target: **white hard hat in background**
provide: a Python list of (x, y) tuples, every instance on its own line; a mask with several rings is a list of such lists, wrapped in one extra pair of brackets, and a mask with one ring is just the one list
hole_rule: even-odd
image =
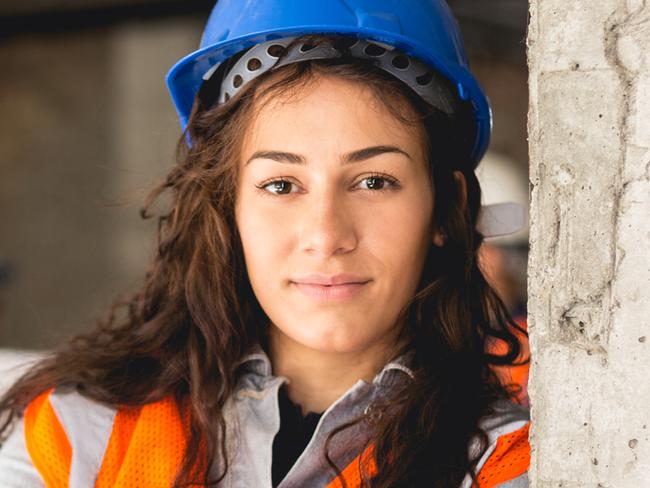
[(489, 150), (477, 167), (476, 172), (482, 191), (482, 214), (480, 218), (481, 225), (492, 229), (501, 228), (500, 232), (490, 232), (493, 237), (489, 239), (492, 244), (519, 245), (528, 243), (529, 224), (529, 200), (528, 177), (525, 171), (517, 161), (505, 155)]

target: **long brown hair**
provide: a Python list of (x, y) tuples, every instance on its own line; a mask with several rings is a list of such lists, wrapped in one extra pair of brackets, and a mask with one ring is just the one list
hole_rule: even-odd
[[(142, 405), (172, 395), (189, 408), (190, 434), (185, 458), (173, 486), (219, 483), (228, 468), (223, 407), (237, 384), (237, 364), (256, 344), (264, 343), (268, 320), (255, 297), (245, 271), (242, 248), (234, 218), (240, 142), (261, 99), (306, 86), (315, 76), (333, 76), (367, 86), (395, 117), (424, 135), (435, 198), (434, 226), (446, 235), (444, 247), (431, 246), (416, 295), (403, 307), (402, 352), (413, 351), (414, 380), (398, 390), (371, 417), (362, 416), (330, 433), (323, 454), (335, 474), (342, 472), (328, 456), (328, 444), (338, 432), (364, 420), (372, 430), (378, 474), (364, 483), (372, 487), (458, 486), (467, 473), (472, 473), (481, 454), (470, 458), (467, 445), (476, 437), (486, 449), (486, 435), (477, 424), (497, 399), (514, 395), (497, 378), (492, 367), (513, 364), (520, 356), (520, 345), (513, 332), (521, 331), (484, 278), (477, 264), (477, 251), (484, 237), (475, 229), (480, 206), (480, 190), (469, 155), (472, 134), (471, 109), (459, 102), (453, 118), (425, 104), (406, 85), (370, 64), (350, 59), (308, 61), (289, 65), (257, 77), (225, 104), (212, 106), (208, 85), (196, 100), (186, 132), (178, 143), (177, 164), (147, 198), (141, 215), (150, 219), (150, 207), (164, 195), (170, 196), (159, 219), (157, 251), (139, 292), (115, 302), (109, 313), (91, 332), (78, 336), (33, 367), (0, 400), (1, 434), (38, 394), (54, 386), (73, 385), (86, 397), (116, 408)], [(192, 480), (193, 466), (215, 458), (221, 468), (219, 478), (210, 480), (207, 468), (201, 480)], [(507, 354), (498, 357), (485, 351), (488, 342), (497, 340), (507, 344)], [(467, 183), (466, 201), (453, 175), (460, 170)], [(325, 36), (309, 36), (314, 43), (332, 39)]]

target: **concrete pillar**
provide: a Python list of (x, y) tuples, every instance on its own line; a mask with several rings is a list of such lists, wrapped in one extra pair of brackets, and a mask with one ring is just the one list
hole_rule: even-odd
[(528, 44), (530, 76), (529, 146), (531, 159), (531, 251), (529, 265), (529, 317), (533, 360), (530, 386), (533, 427), (530, 435), (533, 452), (530, 474), (532, 487), (648, 487), (650, 473), (650, 326), (650, 3), (642, 0), (531, 0)]

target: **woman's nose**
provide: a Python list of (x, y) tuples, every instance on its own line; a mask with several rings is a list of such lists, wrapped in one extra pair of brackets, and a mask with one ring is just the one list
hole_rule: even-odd
[(357, 247), (357, 238), (354, 219), (354, 211), (346, 204), (344, 196), (331, 191), (327, 195), (323, 194), (310, 198), (303, 214), (300, 238), (300, 246), (304, 252), (322, 257), (349, 252)]

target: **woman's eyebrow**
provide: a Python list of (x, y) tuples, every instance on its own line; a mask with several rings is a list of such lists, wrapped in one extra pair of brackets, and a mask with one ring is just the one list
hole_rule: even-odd
[[(343, 156), (340, 163), (344, 165), (362, 161), (387, 153), (396, 153), (401, 154), (412, 160), (411, 156), (405, 151), (395, 146), (379, 145), (381, 146), (374, 146), (354, 151)], [(245, 165), (249, 164), (253, 159), (268, 159), (287, 164), (307, 165), (305, 157), (301, 155), (293, 153), (281, 151), (257, 151), (248, 159)]]

